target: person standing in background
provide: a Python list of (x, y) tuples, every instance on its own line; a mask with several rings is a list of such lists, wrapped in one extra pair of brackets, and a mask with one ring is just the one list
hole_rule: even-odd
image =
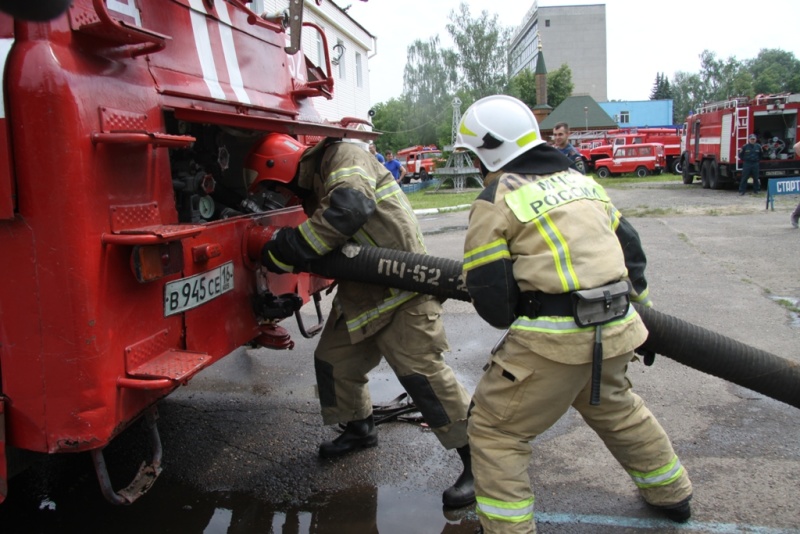
[(395, 159), (394, 155), (392, 151), (386, 151), (386, 160), (384, 165), (391, 173), (394, 178), (398, 183), (402, 183), (402, 181), (407, 172), (406, 168), (402, 164), (399, 160)]
[(373, 154), (380, 163), (385, 163), (385, 159), (383, 155), (378, 152), (374, 143), (370, 143), (369, 146), (369, 150), (371, 154)]
[[(800, 202), (798, 204), (792, 213), (790, 219), (792, 227), (796, 229), (798, 228), (798, 220), (800, 220)], [(800, 158), (800, 141), (793, 146), (794, 152), (796, 157)]]
[(762, 148), (757, 142), (757, 138), (755, 134), (750, 134), (748, 141), (739, 151), (739, 156), (743, 162), (742, 174), (739, 186), (739, 195), (744, 195), (747, 188), (748, 179), (752, 176), (753, 180), (753, 190), (754, 194), (758, 194), (760, 190), (759, 163), (761, 158)]

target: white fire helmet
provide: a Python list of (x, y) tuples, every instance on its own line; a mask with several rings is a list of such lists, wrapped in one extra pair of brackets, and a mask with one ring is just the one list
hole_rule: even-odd
[(469, 107), (460, 121), (454, 148), (470, 150), (475, 153), (489, 171), (496, 171), (512, 160), (536, 146), (543, 143), (538, 123), (531, 110), (521, 101), (508, 95), (493, 95), (478, 100)]

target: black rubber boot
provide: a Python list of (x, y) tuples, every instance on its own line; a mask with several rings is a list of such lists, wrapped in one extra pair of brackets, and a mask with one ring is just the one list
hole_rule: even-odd
[(686, 523), (691, 517), (691, 512), (690, 501), (692, 497), (691, 496), (673, 505), (661, 506), (656, 507), (669, 519), (678, 523)]
[(319, 455), (324, 458), (332, 458), (344, 455), (350, 452), (360, 449), (373, 447), (378, 444), (377, 431), (374, 424), (374, 420), (372, 414), (369, 417), (361, 420), (353, 421), (348, 422), (342, 434), (332, 441), (322, 443), (319, 448)]
[(453, 486), (444, 491), (443, 496), (443, 503), (445, 507), (452, 508), (459, 508), (470, 505), (475, 502), (475, 496), (474, 479), (472, 474), (470, 450), (469, 445), (464, 446), (456, 449), (461, 459), (464, 466), (463, 471)]

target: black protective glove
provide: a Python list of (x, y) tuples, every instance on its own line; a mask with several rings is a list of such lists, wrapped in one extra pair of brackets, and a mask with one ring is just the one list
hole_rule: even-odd
[(263, 246), (261, 253), (261, 262), (269, 271), (280, 274), (295, 272), (299, 257), (293, 250), (290, 241), (291, 233), (295, 232), (295, 228), (285, 227), (280, 229), (273, 235), (272, 239)]
[(636, 354), (642, 357), (643, 363), (647, 366), (651, 366), (653, 365), (656, 354), (655, 352), (646, 349), (642, 346), (641, 346), (634, 350), (635, 354)]

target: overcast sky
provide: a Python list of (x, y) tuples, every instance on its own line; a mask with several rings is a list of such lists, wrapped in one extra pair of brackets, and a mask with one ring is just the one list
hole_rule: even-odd
[[(800, 58), (800, 33), (796, 30), (800, 15), (800, 0), (773, 0), (763, 3), (738, 0), (673, 0), (658, 2), (643, 0), (615, 0), (597, 1), (567, 0), (540, 0), (539, 6), (587, 5), (606, 4), (608, 100), (648, 100), (658, 72), (664, 72), (672, 81), (675, 71), (700, 72), (700, 53), (707, 48), (723, 60), (733, 55), (739, 60), (755, 58), (762, 48), (786, 50)], [(498, 13), (500, 25), (516, 27), (533, 4), (531, 0), (352, 0), (335, 0), (341, 7), (352, 6), (347, 13), (377, 37), (377, 54), (369, 60), (371, 103), (384, 102), (401, 94), (403, 73), (408, 47), (415, 39), (425, 40), (438, 34), (445, 46), (452, 47), (445, 25), (449, 22), (449, 13), (465, 1), (470, 7), (471, 17), (476, 18), (485, 9), (490, 15)]]

